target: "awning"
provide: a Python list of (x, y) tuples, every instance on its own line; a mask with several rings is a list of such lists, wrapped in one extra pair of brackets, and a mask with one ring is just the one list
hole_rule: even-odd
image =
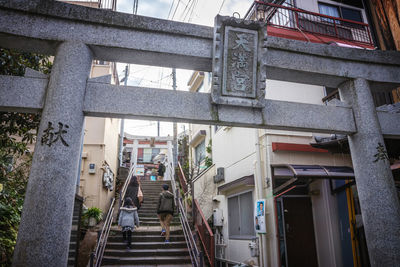
[(193, 137), (189, 144), (190, 146), (194, 146), (198, 143), (203, 139), (206, 137), (206, 131), (204, 130), (199, 130)]
[(218, 187), (218, 194), (223, 193), (227, 191), (235, 188), (244, 186), (249, 187), (254, 187), (254, 175), (248, 175), (250, 176), (245, 176), (241, 178), (237, 179), (233, 181), (222, 185)]
[(303, 165), (281, 164), (271, 165), (273, 172), (273, 178), (308, 178), (331, 179), (354, 179), (354, 174), (352, 167), (342, 166), (332, 166), (310, 165)]
[(352, 168), (345, 166), (333, 166), (311, 165), (278, 164), (274, 164), (270, 167), (272, 167), (273, 189), (274, 194), (284, 191), (284, 190), (294, 186), (304, 187), (308, 185), (309, 183), (315, 179), (342, 179), (353, 180), (355, 176)]

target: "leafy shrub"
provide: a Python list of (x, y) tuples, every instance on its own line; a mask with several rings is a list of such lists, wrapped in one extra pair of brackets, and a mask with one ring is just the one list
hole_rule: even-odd
[(103, 213), (101, 209), (96, 207), (91, 207), (84, 212), (83, 216), (85, 219), (94, 218), (95, 218), (98, 223), (100, 220), (101, 222)]

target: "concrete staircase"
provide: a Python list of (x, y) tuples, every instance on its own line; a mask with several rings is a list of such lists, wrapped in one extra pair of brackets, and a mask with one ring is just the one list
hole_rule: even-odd
[(82, 209), (83, 198), (76, 196), (75, 197), (73, 216), (71, 234), (70, 239), (70, 243), (68, 259), (68, 266), (76, 266), (76, 262), (77, 248), (79, 245), (80, 234), (79, 231), (80, 230), (79, 226)]
[(114, 227), (107, 240), (107, 244), (102, 263), (103, 266), (157, 266), (170, 267), (175, 266), (179, 267), (186, 266), (192, 266), (186, 243), (180, 224), (178, 215), (176, 213), (171, 226), (170, 241), (169, 245), (164, 243), (164, 237), (160, 236), (161, 229), (156, 212), (159, 194), (162, 189), (162, 184), (170, 184), (169, 182), (163, 181), (141, 181), (142, 189), (144, 196), (144, 201), (139, 213), (141, 224), (139, 228), (135, 230), (132, 236), (132, 242), (131, 249), (127, 249), (122, 237), (122, 233)]

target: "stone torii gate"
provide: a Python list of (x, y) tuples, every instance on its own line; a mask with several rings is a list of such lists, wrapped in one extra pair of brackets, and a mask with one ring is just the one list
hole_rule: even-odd
[[(55, 1), (35, 0), (0, 0), (0, 46), (56, 56), (50, 77), (30, 74), (24, 77), (0, 76), (0, 111), (38, 112), (42, 114), (13, 262), (14, 266), (66, 266), (72, 217), (75, 186), (84, 116), (146, 119), (326, 133), (348, 134), (370, 258), (372, 266), (400, 266), (400, 207), (388, 160), (386, 160), (383, 136), (400, 138), (400, 114), (376, 112), (370, 91), (390, 89), (400, 85), (400, 52), (369, 51), (320, 45), (265, 36), (265, 26), (255, 22), (244, 22), (230, 18), (218, 17), (214, 28), (87, 8)], [(92, 59), (190, 69), (213, 72), (213, 89), (211, 94), (173, 91), (149, 88), (115, 86), (88, 79)], [(266, 77), (276, 80), (305, 83), (339, 88), (342, 101), (336, 106), (315, 105), (263, 99)], [(376, 161), (377, 147), (383, 156)], [(146, 105), (150, 98), (155, 105)]]

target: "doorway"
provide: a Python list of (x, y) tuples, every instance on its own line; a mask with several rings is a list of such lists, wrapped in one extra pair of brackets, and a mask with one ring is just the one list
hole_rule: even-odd
[(278, 225), (281, 266), (284, 267), (300, 267), (304, 266), (313, 267), (318, 267), (314, 230), (312, 209), (310, 197), (298, 196), (292, 196), (281, 197), (276, 200), (277, 208)]

